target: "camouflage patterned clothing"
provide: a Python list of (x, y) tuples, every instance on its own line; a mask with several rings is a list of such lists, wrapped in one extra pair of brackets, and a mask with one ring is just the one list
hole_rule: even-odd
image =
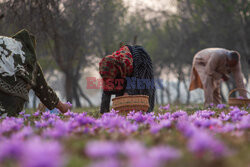
[(43, 104), (45, 104), (47, 108), (52, 109), (56, 106), (59, 100), (57, 96), (53, 90), (48, 86), (44, 78), (43, 73), (39, 64), (37, 63), (35, 49), (35, 40), (34, 36), (30, 34), (27, 30), (22, 30), (12, 37), (0, 36), (0, 115), (6, 113), (10, 116), (16, 116), (23, 108), (24, 103), (28, 100), (28, 94), (30, 89), (33, 89), (35, 93), (39, 98)]

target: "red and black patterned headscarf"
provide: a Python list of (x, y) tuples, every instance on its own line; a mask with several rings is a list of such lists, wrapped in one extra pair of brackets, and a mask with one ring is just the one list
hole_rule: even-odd
[(99, 72), (104, 81), (104, 85), (106, 79), (116, 79), (119, 75), (119, 78), (124, 79), (127, 77), (131, 76), (133, 72), (133, 60), (132, 55), (128, 47), (127, 46), (123, 46), (117, 51), (116, 51), (111, 55), (109, 55), (105, 57), (100, 61), (99, 66)]
[(125, 78), (132, 75), (133, 69), (133, 60), (132, 55), (129, 50), (127, 46), (123, 46), (117, 51), (116, 51), (111, 55), (109, 55), (103, 58), (99, 64), (99, 72), (103, 79), (115, 79), (118, 75), (122, 78)]

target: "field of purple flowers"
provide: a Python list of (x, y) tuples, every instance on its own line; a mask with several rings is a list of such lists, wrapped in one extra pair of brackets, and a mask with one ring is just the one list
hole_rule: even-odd
[(201, 166), (205, 167), (218, 166), (236, 166), (245, 167), (250, 166), (250, 118), (249, 109), (240, 109), (236, 107), (227, 107), (224, 105), (219, 105), (207, 110), (203, 110), (199, 108), (171, 106), (167, 105), (160, 108), (152, 113), (131, 112), (126, 116), (119, 115), (115, 110), (102, 115), (96, 114), (97, 110), (93, 109), (81, 109), (80, 112), (69, 112), (57, 115), (49, 112), (40, 113), (22, 112), (18, 118), (10, 117), (0, 118), (0, 166), (36, 167), (59, 167), (63, 166), (70, 167), (76, 166), (103, 167), (156, 167), (169, 166), (190, 167)]

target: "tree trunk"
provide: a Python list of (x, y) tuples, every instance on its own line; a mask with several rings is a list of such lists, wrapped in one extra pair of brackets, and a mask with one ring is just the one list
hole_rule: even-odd
[(159, 89), (156, 89), (155, 92), (155, 101), (157, 105), (159, 105), (158, 92)]
[(171, 98), (170, 91), (169, 87), (170, 89), (170, 84), (168, 76), (167, 77), (167, 82), (165, 90), (166, 90), (167, 99), (167, 103), (171, 103)]
[(32, 106), (35, 111), (36, 109), (36, 104), (37, 98), (34, 92), (33, 95), (33, 100), (32, 105), (34, 106)]
[(189, 104), (190, 102), (190, 94), (189, 87), (188, 86), (185, 78), (183, 78), (183, 81), (184, 85), (187, 95), (186, 99), (187, 97), (186, 101), (186, 104)]
[(68, 101), (72, 103), (73, 97), (73, 79), (72, 75), (73, 76), (71, 72), (70, 71), (66, 73), (65, 74), (65, 78), (66, 76), (65, 83), (65, 88), (67, 101)]
[(84, 94), (79, 84), (77, 82), (78, 86), (77, 87), (81, 96), (87, 101), (90, 107), (93, 107), (93, 105), (89, 98)]
[(82, 107), (80, 100), (80, 98), (77, 91), (78, 90), (78, 86), (77, 83), (74, 82), (73, 91), (73, 98), (76, 103), (76, 107), (78, 108)]
[(164, 102), (164, 87), (162, 88), (160, 94), (161, 92), (161, 103), (163, 106)]
[(176, 90), (177, 92), (176, 100), (175, 101), (179, 103), (180, 101), (180, 88), (181, 80), (179, 76), (178, 79)]

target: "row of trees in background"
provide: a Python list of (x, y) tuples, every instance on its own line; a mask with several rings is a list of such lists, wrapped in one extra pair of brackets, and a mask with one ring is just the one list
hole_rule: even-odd
[[(250, 37), (248, 36), (250, 29), (250, 2), (247, 0), (215, 0), (211, 1), (201, 0), (173, 0), (172, 7), (176, 9), (173, 13), (173, 10), (155, 11), (149, 8), (142, 10), (136, 10), (132, 13), (128, 13), (127, 8), (122, 0), (23, 0), (4, 0), (0, 2), (0, 33), (4, 35), (10, 35), (22, 28), (26, 28), (35, 34), (38, 42), (37, 55), (45, 71), (60, 70), (65, 76), (65, 91), (67, 100), (75, 102), (77, 107), (82, 106), (80, 98), (84, 99), (92, 106), (91, 101), (79, 85), (79, 82), (82, 76), (81, 71), (92, 64), (92, 60), (96, 57), (102, 57), (111, 53), (119, 47), (120, 42), (135, 43), (143, 45), (152, 57), (154, 64), (155, 76), (159, 77), (163, 75), (169, 79), (170, 74), (177, 79), (176, 89), (177, 95), (175, 99), (171, 99), (170, 84), (160, 86), (162, 90), (158, 91), (160, 99), (156, 99), (158, 103), (164, 103), (164, 95), (165, 93), (169, 102), (180, 101), (181, 95), (181, 84), (183, 84), (186, 91), (187, 98), (186, 103), (190, 103), (190, 94), (188, 90), (192, 59), (195, 53), (203, 48), (212, 47), (221, 47), (239, 51), (241, 53), (242, 67), (246, 81), (249, 82), (249, 67)], [(231, 90), (234, 83), (232, 79), (227, 85)], [(147, 17), (150, 12), (150, 18)]]
[[(187, 99), (186, 103), (189, 103), (190, 95), (188, 88), (188, 82), (191, 70), (192, 59), (196, 52), (202, 49), (210, 47), (220, 47), (238, 51), (241, 55), (241, 60), (243, 72), (247, 83), (249, 82), (249, 71), (250, 67), (249, 61), (250, 57), (249, 53), (250, 45), (250, 38), (248, 35), (250, 32), (250, 1), (246, 0), (215, 0), (211, 1), (201, 0), (177, 0), (177, 12), (173, 14), (166, 12), (162, 12), (162, 17), (166, 19), (162, 24), (162, 20), (151, 20), (151, 40), (148, 41), (151, 54), (154, 55), (154, 63), (158, 65), (159, 69), (158, 73), (161, 73), (163, 68), (164, 68), (175, 75), (178, 81), (176, 87), (177, 95), (175, 100), (179, 101), (181, 96), (180, 85), (182, 82), (187, 92)], [(232, 78), (227, 84), (228, 90), (232, 89), (235, 85), (234, 81)], [(168, 86), (165, 93), (169, 94)]]

